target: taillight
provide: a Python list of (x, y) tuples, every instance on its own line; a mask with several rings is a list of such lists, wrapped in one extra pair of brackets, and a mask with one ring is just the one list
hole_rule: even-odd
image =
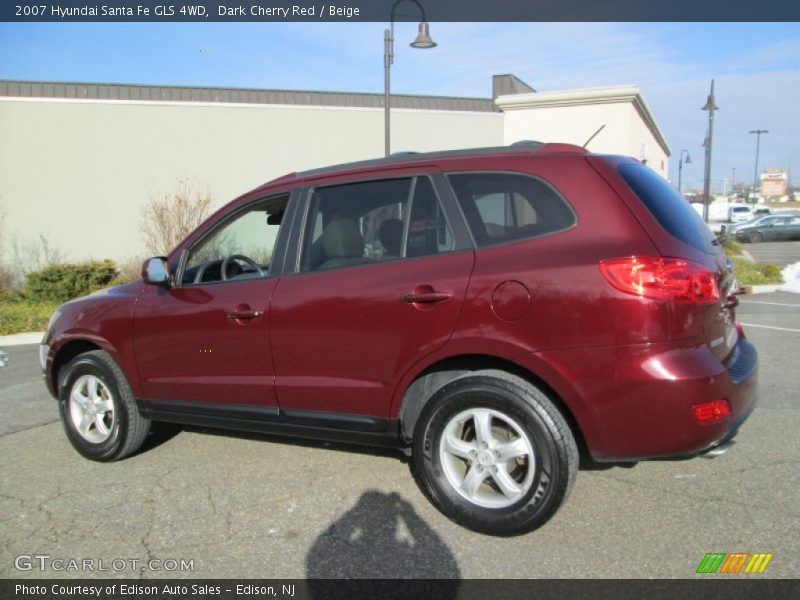
[(708, 423), (720, 421), (731, 415), (730, 405), (728, 399), (721, 399), (693, 405), (692, 409), (694, 417), (699, 423)]
[(601, 261), (599, 266), (601, 272), (611, 285), (624, 292), (645, 298), (684, 303), (712, 304), (720, 301), (720, 293), (714, 273), (699, 264), (684, 259), (657, 257), (631, 257)]

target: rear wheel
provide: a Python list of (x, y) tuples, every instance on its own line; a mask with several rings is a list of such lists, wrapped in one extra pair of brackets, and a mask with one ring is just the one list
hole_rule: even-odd
[(748, 241), (752, 243), (759, 243), (764, 240), (763, 239), (763, 235), (761, 233), (757, 232), (753, 232), (748, 235)]
[(98, 350), (79, 355), (64, 367), (59, 375), (59, 407), (62, 424), (69, 440), (75, 449), (86, 458), (99, 461), (119, 460), (137, 451), (145, 440), (150, 428), (150, 420), (142, 417), (138, 410), (131, 390), (120, 368), (106, 352)]
[(562, 415), (545, 394), (524, 380), (502, 372), (486, 371), (455, 380), (435, 394), (420, 417), (414, 433), (413, 469), (420, 486), (440, 511), (453, 520), (473, 530), (494, 535), (514, 535), (531, 531), (546, 522), (565, 500), (574, 482), (578, 464), (578, 451), (572, 434)]

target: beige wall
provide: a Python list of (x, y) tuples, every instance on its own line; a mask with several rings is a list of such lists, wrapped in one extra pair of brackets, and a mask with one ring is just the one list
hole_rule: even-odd
[[(139, 209), (148, 199), (174, 190), (178, 181), (186, 178), (209, 188), (219, 205), (273, 178), (289, 172), (383, 155), (383, 109), (250, 105), (13, 99), (0, 99), (0, 210), (5, 216), (5, 239), (15, 236), (20, 243), (33, 242), (42, 234), (72, 260), (107, 258), (121, 260), (143, 253), (139, 230)], [(393, 149), (420, 151), (503, 144), (503, 114), (400, 110), (392, 111)]]
[(504, 143), (509, 144), (522, 139), (528, 139), (546, 142), (559, 142), (583, 145), (601, 126), (606, 125), (586, 148), (595, 153), (619, 154), (647, 160), (647, 164), (663, 177), (667, 179), (668, 167), (668, 148), (659, 142), (653, 129), (647, 122), (649, 112), (635, 87), (512, 95), (498, 97), (497, 104), (504, 112)]

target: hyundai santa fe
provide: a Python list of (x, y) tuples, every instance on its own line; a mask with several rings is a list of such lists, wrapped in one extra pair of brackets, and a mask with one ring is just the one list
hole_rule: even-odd
[(54, 314), (40, 349), (46, 384), (58, 403), (66, 436), (79, 453), (96, 461), (114, 461), (135, 453), (144, 443), (153, 420), (393, 447), (407, 452), (418, 485), (441, 512), (466, 527), (498, 536), (528, 532), (548, 520), (568, 496), (579, 466), (579, 448), (594, 461), (629, 461), (721, 451), (754, 407), (758, 355), (735, 319), (735, 278), (712, 233), (686, 201), (648, 167), (631, 158), (595, 155), (572, 145), (527, 143), (510, 147), (413, 154), (286, 175), (248, 193), (219, 210), (167, 256), (146, 260), (140, 280), (66, 303)]

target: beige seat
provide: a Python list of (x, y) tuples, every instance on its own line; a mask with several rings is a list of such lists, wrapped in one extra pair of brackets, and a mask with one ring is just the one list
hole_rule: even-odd
[(322, 247), (327, 258), (319, 267), (319, 269), (329, 269), (373, 262), (364, 257), (364, 239), (356, 222), (348, 219), (338, 219), (329, 223), (325, 228), (321, 237)]

